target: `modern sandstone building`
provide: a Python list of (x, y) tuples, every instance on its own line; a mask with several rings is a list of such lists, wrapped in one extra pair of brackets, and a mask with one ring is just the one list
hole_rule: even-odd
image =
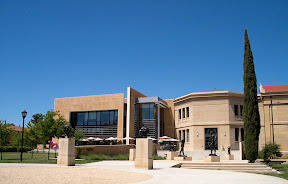
[[(239, 142), (245, 142), (244, 137), (244, 125), (242, 117), (243, 102), (243, 93), (228, 91), (213, 91), (209, 92), (193, 93), (171, 100), (164, 100), (158, 97), (149, 97), (129, 87), (127, 89), (127, 98), (124, 97), (124, 93), (118, 94), (76, 97), (55, 99), (55, 111), (59, 111), (71, 124), (75, 128), (82, 130), (86, 137), (94, 137), (107, 138), (112, 136), (118, 138), (118, 143), (124, 143), (128, 144), (132, 143), (131, 138), (137, 137), (139, 129), (144, 125), (150, 128), (149, 136), (156, 139), (164, 135), (181, 140), (185, 139), (185, 150), (188, 155), (194, 152), (208, 152), (208, 144), (209, 136), (211, 131), (216, 135), (218, 143), (217, 146), (218, 151), (226, 151), (228, 146), (233, 150), (239, 150)], [(288, 151), (288, 85), (284, 86), (264, 86), (260, 85), (259, 104), (259, 108), (261, 120), (260, 149), (268, 142), (275, 142), (281, 145), (283, 151)]]
[[(173, 100), (163, 100), (158, 97), (147, 97), (139, 92), (129, 87), (127, 88), (127, 98), (124, 98), (124, 94), (101, 95), (93, 96), (62, 98), (55, 99), (55, 111), (58, 111), (71, 123), (72, 127), (77, 128), (83, 131), (86, 137), (92, 137), (107, 138), (112, 136), (118, 138), (118, 142), (123, 142), (125, 137), (130, 138), (137, 137), (138, 132), (142, 125), (149, 127), (150, 131), (149, 136), (157, 139), (163, 135), (174, 137), (174, 105)], [(130, 144), (128, 140), (126, 144)]]
[(281, 145), (281, 150), (284, 154), (288, 154), (288, 85), (272, 86), (262, 86), (260, 83), (260, 94), (258, 95), (259, 109), (261, 120), (261, 131), (260, 136), (261, 134), (260, 141), (261, 145), (271, 142), (272, 143), (276, 143)]

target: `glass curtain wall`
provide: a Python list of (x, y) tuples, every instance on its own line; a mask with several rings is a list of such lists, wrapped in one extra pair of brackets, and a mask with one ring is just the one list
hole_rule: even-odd
[(85, 137), (94, 137), (107, 138), (111, 136), (116, 137), (117, 137), (118, 114), (118, 110), (113, 110), (109, 111), (96, 111), (76, 112), (71, 112), (71, 122), (70, 122), (73, 128), (76, 128), (82, 131), (85, 135)]
[(157, 122), (157, 105), (156, 105), (153, 103), (149, 103), (145, 104), (135, 104), (134, 109), (134, 136), (138, 138), (138, 134), (139, 130), (143, 125), (149, 128), (149, 132), (148, 136), (151, 137), (157, 138), (157, 129), (158, 131)]

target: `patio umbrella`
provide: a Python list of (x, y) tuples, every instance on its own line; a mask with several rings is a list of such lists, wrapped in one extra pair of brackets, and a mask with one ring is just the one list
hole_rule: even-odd
[(162, 141), (171, 142), (179, 142), (179, 140), (173, 138), (171, 139), (166, 139)]
[(80, 141), (86, 142), (90, 140), (87, 139), (80, 139)]
[(111, 141), (116, 140), (118, 139), (114, 137), (110, 137), (104, 140)]
[(98, 137), (97, 137), (93, 140), (96, 141), (103, 141), (105, 139), (102, 139)]
[(94, 137), (90, 137), (86, 139), (89, 141), (92, 141), (96, 139)]
[[(128, 137), (129, 141), (130, 140), (135, 138)], [(125, 140), (127, 140), (127, 137), (124, 137), (126, 138), (122, 138)]]
[(167, 136), (161, 136), (163, 137), (159, 137), (159, 139), (171, 139), (171, 137)]
[(148, 139), (152, 139), (153, 141), (156, 140), (158, 139), (156, 139), (151, 137), (147, 137)]

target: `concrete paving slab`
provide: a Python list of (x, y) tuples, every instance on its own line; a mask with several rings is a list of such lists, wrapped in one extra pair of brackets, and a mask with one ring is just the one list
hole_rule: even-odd
[[(134, 168), (134, 162), (126, 161), (106, 161), (84, 164), (73, 166), (73, 168), (90, 168), (101, 169), (105, 170), (108, 169), (112, 171), (114, 170), (127, 171), (137, 173), (141, 173), (151, 175), (153, 176), (153, 178), (145, 181), (138, 182), (138, 183), (149, 184), (161, 183), (168, 184), (176, 184), (174, 183), (189, 184), (193, 183), (202, 184), (212, 184), (221, 184), (225, 183), (238, 184), (256, 183), (263, 184), (288, 184), (288, 180), (270, 176), (258, 174), (236, 172), (219, 170), (212, 170), (190, 169), (172, 168), (170, 167), (177, 164), (180, 162), (172, 161), (161, 160), (157, 161), (154, 161), (154, 170), (143, 170)], [(59, 167), (64, 169), (68, 167), (70, 168), (72, 167), (66, 166), (58, 166), (55, 164), (6, 164), (1, 163), (0, 166), (27, 167)]]

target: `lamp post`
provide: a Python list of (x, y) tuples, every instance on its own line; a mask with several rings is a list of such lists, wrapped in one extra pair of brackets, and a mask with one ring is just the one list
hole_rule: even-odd
[(24, 128), (24, 120), (27, 114), (28, 113), (24, 110), (22, 113), (23, 121), (22, 134), (22, 138), (21, 149), (21, 153), (20, 160), (22, 163), (22, 159), (23, 147), (23, 142)]

